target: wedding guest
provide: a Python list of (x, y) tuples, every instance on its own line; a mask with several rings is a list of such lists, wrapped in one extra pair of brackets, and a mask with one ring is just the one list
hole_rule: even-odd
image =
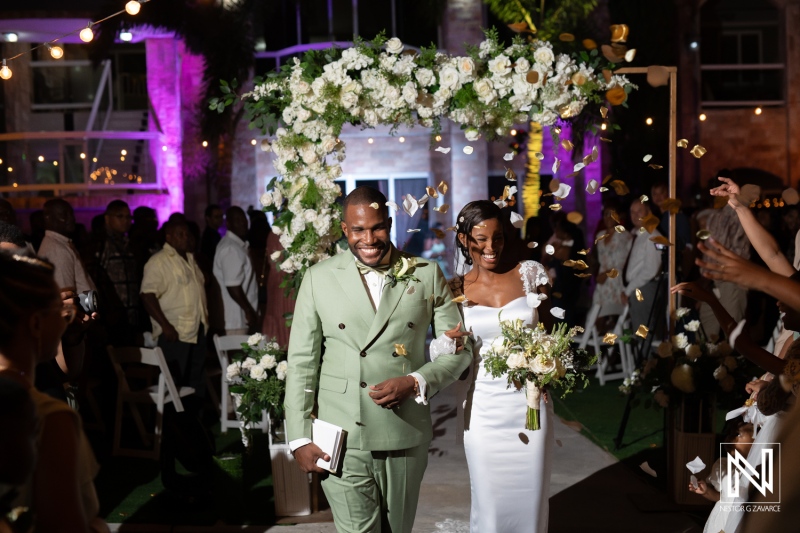
[(141, 270), (150, 257), (159, 250), (158, 235), (158, 220), (155, 209), (145, 206), (140, 206), (133, 210), (133, 223), (128, 233), (130, 241), (131, 252), (132, 251)]
[[(676, 265), (679, 270), (677, 279), (685, 279), (692, 267), (691, 263), (693, 248), (693, 242), (689, 220), (681, 210), (675, 214), (676, 240), (673, 244), (676, 248)], [(655, 183), (651, 188), (651, 205), (654, 206), (652, 210), (656, 216), (660, 218), (660, 223), (657, 230), (664, 236), (669, 236), (670, 212), (662, 207), (665, 201), (669, 200), (669, 190), (668, 183), (662, 180)], [(667, 271), (667, 258), (665, 254), (662, 260), (662, 270)]]
[(187, 225), (177, 219), (164, 224), (166, 242), (162, 250), (153, 255), (145, 265), (140, 296), (151, 319), (153, 336), (163, 350), (166, 359), (178, 367), (174, 376), (179, 386), (187, 385), (193, 387), (198, 398), (205, 395), (205, 372), (206, 344), (205, 337), (208, 324), (203, 274), (195, 261), (192, 253), (188, 251), (189, 238)]
[(200, 248), (200, 252), (207, 261), (211, 264), (213, 263), (217, 246), (221, 240), (219, 230), (223, 224), (223, 210), (219, 205), (211, 204), (205, 210), (204, 216), (206, 225), (202, 234)]
[(14, 380), (27, 389), (34, 404), (40, 427), (37, 440), (37, 460), (33, 477), (20, 491), (17, 505), (30, 507), (33, 513), (35, 530), (60, 533), (109, 531), (106, 525), (98, 516), (99, 504), (93, 482), (99, 468), (82, 428), (80, 416), (65, 403), (43, 394), (33, 387), (34, 371), (37, 362), (50, 360), (55, 357), (63, 334), (76, 315), (76, 306), (65, 306), (54, 278), (54, 269), (52, 264), (21, 250), (16, 253), (0, 252), (0, 375)]
[(236, 206), (231, 206), (226, 213), (227, 232), (217, 246), (213, 264), (213, 273), (222, 290), (226, 335), (242, 335), (256, 332), (260, 327), (260, 318), (257, 311), (258, 303), (258, 290), (256, 278), (248, 251), (248, 245), (245, 239), (248, 231), (248, 220), (244, 211)]
[(46, 231), (38, 251), (39, 256), (49, 260), (55, 267), (54, 277), (57, 284), (62, 288), (74, 288), (79, 294), (96, 288), (94, 283), (88, 275), (82, 262), (76, 246), (68, 235), (74, 232), (76, 228), (74, 212), (72, 207), (66, 200), (55, 198), (46, 202), (44, 206), (44, 215)]
[(16, 488), (26, 483), (32, 474), (35, 464), (37, 428), (34, 406), (26, 388), (18, 382), (2, 375), (0, 370), (0, 425), (3, 429), (3, 437), (0, 441), (0, 533), (14, 533), (14, 525), (21, 520), (11, 518), (12, 502), (17, 496)]
[(624, 311), (624, 306), (621, 296), (623, 292), (623, 283), (622, 276), (625, 266), (634, 238), (632, 234), (628, 232), (619, 233), (614, 229), (621, 221), (615, 209), (607, 206), (603, 211), (603, 221), (605, 228), (598, 233), (596, 237), (595, 253), (598, 259), (598, 272), (595, 279), (597, 284), (593, 296), (593, 306), (600, 306), (598, 317), (598, 331), (605, 332), (611, 330), (618, 316)]
[(263, 326), (263, 331), (266, 336), (273, 338), (282, 346), (288, 345), (291, 330), (287, 326), (287, 316), (293, 315), (296, 301), (294, 297), (287, 296), (285, 289), (281, 286), (284, 276), (283, 272), (278, 267), (284, 249), (280, 241), (280, 237), (270, 230), (267, 237), (267, 249), (265, 254), (266, 304)]
[[(652, 241), (651, 237), (660, 235), (657, 229), (652, 232), (640, 231), (644, 226), (644, 220), (652, 213), (646, 204), (637, 199), (630, 205), (630, 217), (633, 227), (631, 231), (633, 241), (623, 273), (623, 289), (621, 295), (621, 302), (630, 306), (631, 325), (634, 331), (638, 329), (640, 325), (646, 325), (651, 331), (658, 322), (658, 312), (653, 312), (657, 294), (658, 282), (657, 277), (662, 267), (662, 261), (661, 254)], [(641, 299), (637, 294), (636, 290), (640, 291)]]
[(41, 243), (44, 238), (46, 230), (45, 228), (44, 211), (40, 209), (32, 212), (29, 216), (29, 222), (31, 230), (30, 236), (27, 240), (31, 243), (34, 251), (38, 251), (40, 247)]

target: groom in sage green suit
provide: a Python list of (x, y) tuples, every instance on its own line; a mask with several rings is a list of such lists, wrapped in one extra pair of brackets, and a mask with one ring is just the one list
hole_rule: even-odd
[[(305, 274), (297, 299), (289, 347), (285, 405), (286, 423), (290, 447), (301, 468), (307, 472), (326, 472), (315, 465), (318, 458), (329, 459), (311, 440), (312, 416), (342, 427), (347, 433), (340, 471), (322, 476), (322, 487), (331, 506), (337, 531), (351, 533), (411, 533), (432, 434), (429, 398), (458, 378), (471, 362), (471, 341), (461, 329), (461, 316), (438, 264), (421, 260), (402, 274), (394, 270), (410, 257), (393, 247), (390, 240), (391, 223), (384, 195), (375, 189), (360, 186), (345, 199), (343, 228), (350, 250), (311, 267)], [(426, 334), (430, 324), (436, 336), (444, 334), (456, 341), (458, 352), (426, 363)]]

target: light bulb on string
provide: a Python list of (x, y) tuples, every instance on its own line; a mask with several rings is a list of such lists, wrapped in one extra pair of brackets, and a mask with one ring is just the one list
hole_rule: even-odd
[(125, 4), (125, 11), (130, 15), (135, 16), (140, 12), (141, 6), (140, 2), (136, 0), (131, 0)]
[(89, 22), (86, 28), (85, 28), (80, 31), (79, 36), (82, 41), (87, 43), (93, 40), (94, 34), (92, 28), (92, 22)]
[(7, 80), (11, 78), (12, 76), (12, 72), (10, 68), (8, 67), (6, 63), (6, 59), (2, 59), (2, 66), (0, 69), (0, 78)]
[(64, 53), (63, 48), (57, 45), (53, 46), (46, 42), (46, 46), (50, 54), (53, 59), (59, 59), (63, 58)]

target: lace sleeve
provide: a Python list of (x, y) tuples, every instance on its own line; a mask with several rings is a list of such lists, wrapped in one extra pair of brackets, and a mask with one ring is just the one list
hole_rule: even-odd
[(457, 345), (455, 340), (447, 337), (444, 333), (430, 343), (430, 359), (433, 363), (440, 355), (446, 355), (455, 354), (457, 349)]
[(543, 285), (552, 284), (544, 267), (540, 263), (533, 261), (525, 261), (520, 264), (520, 271), (525, 293), (528, 294), (535, 291), (536, 288)]

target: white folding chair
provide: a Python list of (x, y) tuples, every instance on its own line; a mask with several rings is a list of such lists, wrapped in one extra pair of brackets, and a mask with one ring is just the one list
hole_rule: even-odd
[[(167, 364), (162, 350), (158, 347), (152, 349), (135, 347), (116, 348), (109, 345), (107, 350), (118, 379), (118, 386), (113, 447), (112, 454), (116, 455), (159, 459), (160, 450), (164, 405), (172, 401), (178, 413), (184, 410), (181, 398), (194, 394), (195, 390), (191, 387), (177, 388)], [(149, 449), (124, 448), (120, 445), (123, 404), (128, 404), (140, 435), (146, 446), (152, 446)], [(129, 386), (127, 370), (122, 366), (135, 363), (146, 365), (158, 368), (159, 372), (157, 384), (134, 390)], [(143, 424), (137, 404), (156, 404), (156, 418), (152, 444)]]
[[(609, 372), (609, 362), (610, 358), (613, 353), (614, 347), (610, 348), (607, 353), (602, 351), (598, 348), (598, 340), (594, 342), (598, 355), (596, 375), (602, 386), (609, 380), (622, 379), (630, 375), (633, 371), (635, 366), (630, 345), (622, 341), (622, 337), (624, 329), (629, 317), (629, 307), (627, 304), (619, 316), (612, 332), (618, 336), (614, 346), (619, 349), (621, 366), (621, 370), (614, 372)], [(599, 337), (594, 327), (595, 339)]]
[[(220, 414), (220, 429), (222, 433), (226, 433), (229, 428), (240, 429), (240, 423), (236, 414), (236, 405), (229, 391), (229, 386), (227, 380), (227, 368), (231, 361), (228, 352), (241, 350), (242, 344), (247, 342), (249, 337), (245, 335), (234, 335), (220, 336), (215, 334), (213, 339), (222, 372), (221, 371), (220, 399), (221, 403)], [(267, 432), (269, 427), (269, 420), (267, 412), (263, 411), (262, 420), (256, 427), (260, 429), (264, 432)], [(229, 410), (233, 412), (235, 418), (231, 419)]]

